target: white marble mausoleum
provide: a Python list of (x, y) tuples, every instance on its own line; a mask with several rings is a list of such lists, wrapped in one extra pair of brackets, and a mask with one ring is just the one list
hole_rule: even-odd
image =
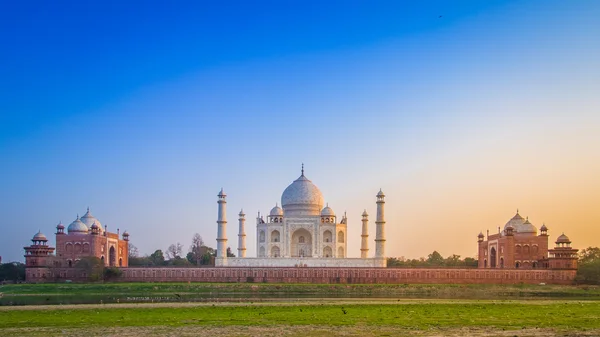
[(226, 195), (222, 189), (218, 195), (218, 225), (216, 266), (227, 267), (382, 267), (386, 267), (384, 224), (384, 200), (385, 196), (381, 190), (376, 194), (377, 210), (375, 247), (374, 257), (368, 258), (368, 215), (365, 210), (362, 215), (361, 258), (347, 258), (347, 218), (345, 213), (338, 219), (333, 209), (325, 205), (321, 190), (305, 176), (303, 167), (301, 176), (285, 189), (281, 197), (281, 207), (277, 204), (271, 210), (266, 218), (259, 213), (256, 219), (256, 237), (257, 257), (253, 258), (246, 257), (245, 215), (242, 209), (239, 214), (238, 257), (227, 257), (226, 216)]

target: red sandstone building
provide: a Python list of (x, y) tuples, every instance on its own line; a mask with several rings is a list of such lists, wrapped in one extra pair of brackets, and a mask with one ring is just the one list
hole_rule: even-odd
[(536, 228), (527, 218), (523, 218), (517, 210), (516, 215), (507, 222), (502, 231), (498, 228), (498, 234), (489, 235), (489, 230), (486, 240), (482, 232), (478, 236), (478, 267), (496, 269), (569, 269), (573, 270), (577, 269), (577, 250), (570, 247), (571, 242), (567, 236), (563, 234), (557, 238), (555, 249), (548, 249), (548, 229), (545, 225), (541, 226), (539, 236)]
[(88, 257), (96, 257), (103, 261), (105, 266), (128, 267), (128, 248), (129, 234), (125, 231), (120, 240), (119, 235), (119, 230), (115, 233), (108, 232), (97, 219), (93, 216), (88, 208), (86, 214), (82, 217), (77, 216), (76, 220), (69, 225), (65, 234), (65, 228), (60, 222), (56, 228), (56, 248), (48, 246), (48, 238), (39, 231), (32, 239), (32, 245), (25, 247), (26, 273), (26, 281), (34, 282), (55, 280), (67, 278), (67, 270), (74, 267), (81, 258)]

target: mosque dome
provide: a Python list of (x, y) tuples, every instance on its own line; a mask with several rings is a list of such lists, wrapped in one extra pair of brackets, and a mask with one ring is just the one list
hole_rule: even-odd
[(557, 238), (556, 243), (571, 243), (571, 240), (563, 233)]
[(71, 223), (68, 227), (68, 233), (71, 234), (88, 234), (88, 228), (80, 219), (77, 215), (77, 219)]
[(518, 228), (517, 227), (517, 232), (520, 233), (533, 233), (533, 234), (537, 233), (537, 229), (527, 218), (524, 223)]
[(96, 224), (100, 232), (103, 232), (103, 228), (101, 222), (91, 214), (89, 207), (88, 207), (86, 213), (82, 216), (80, 220), (89, 228), (94, 224)]
[(335, 216), (335, 213), (332, 208), (331, 208), (327, 205), (321, 212), (321, 216)]
[(512, 226), (515, 233), (533, 233), (533, 234), (537, 233), (537, 229), (534, 225), (530, 223), (528, 219), (524, 219), (518, 212), (508, 221), (504, 227), (505, 231), (509, 226)]
[(48, 241), (46, 236), (40, 231), (33, 236), (32, 242), (33, 241)]
[(270, 212), (270, 216), (283, 216), (283, 209), (276, 204), (276, 206), (272, 208)]
[(283, 193), (281, 199), (282, 206), (286, 216), (303, 215), (313, 215), (318, 216), (323, 206), (323, 197), (321, 192), (317, 186), (304, 176), (304, 172), (302, 170), (302, 175), (286, 188)]

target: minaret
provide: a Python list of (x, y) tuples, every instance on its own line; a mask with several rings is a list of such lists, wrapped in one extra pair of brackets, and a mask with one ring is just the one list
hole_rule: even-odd
[(385, 196), (381, 189), (376, 195), (377, 201), (376, 200), (377, 207), (376, 230), (376, 236), (375, 241), (376, 245), (375, 254), (375, 258), (385, 259), (385, 233), (384, 228), (385, 224), (384, 215), (384, 205), (385, 203), (384, 198)]
[(366, 259), (368, 255), (369, 248), (368, 247), (368, 215), (365, 208), (365, 210), (362, 214), (362, 225), (361, 246), (361, 258)]
[(216, 260), (222, 259), (220, 264), (217, 261), (216, 265), (226, 265), (227, 255), (226, 251), (227, 247), (226, 228), (227, 223), (226, 216), (226, 195), (222, 188), (218, 195), (218, 218), (217, 222), (218, 226), (217, 243), (217, 253)]
[(238, 257), (243, 258), (247, 257), (246, 256), (246, 244), (245, 223), (245, 215), (242, 208), (239, 214), (239, 224), (238, 245)]

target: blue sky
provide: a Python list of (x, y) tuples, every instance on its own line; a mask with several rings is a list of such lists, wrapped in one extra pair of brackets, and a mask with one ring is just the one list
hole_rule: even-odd
[(443, 254), (475, 255), (475, 234), (504, 224), (519, 207), (538, 227), (545, 221), (552, 237), (566, 232), (578, 247), (597, 245), (600, 191), (599, 126), (600, 31), (597, 24), (600, 7), (595, 1), (564, 2), (560, 1), (435, 1), (221, 2), (180, 2), (173, 6), (162, 2), (46, 2), (0, 3), (0, 155), (3, 163), (0, 167), (0, 254), (5, 260), (22, 260), (22, 247), (39, 228), (49, 236), (60, 219), (67, 225), (87, 207), (110, 229), (128, 229), (133, 242), (145, 254), (178, 241), (188, 245), (196, 231), (212, 246), (216, 235), (216, 194), (222, 186), (229, 195), (229, 245), (236, 250), (236, 215), (242, 206), (250, 218), (247, 225), (249, 255), (255, 254), (253, 214), (267, 211), (280, 199), (281, 191), (299, 175), (300, 163), (336, 212), (349, 211), (349, 256), (359, 256), (360, 215), (364, 208), (375, 215), (374, 195), (381, 187), (387, 193), (389, 256), (420, 257), (436, 249)]

